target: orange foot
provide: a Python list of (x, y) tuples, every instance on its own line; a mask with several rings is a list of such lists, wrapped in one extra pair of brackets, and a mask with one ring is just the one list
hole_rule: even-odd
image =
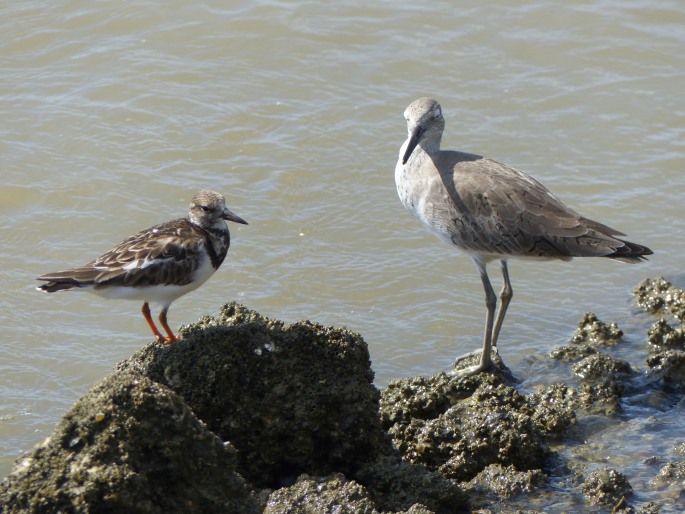
[(175, 335), (171, 336), (163, 336), (159, 334), (155, 336), (156, 341), (161, 344), (171, 345), (177, 342), (181, 339), (180, 337)]
[(142, 308), (142, 312), (158, 343), (169, 345), (173, 344), (180, 340), (180, 337), (175, 335), (167, 323), (167, 316), (168, 306), (162, 308), (159, 317), (160, 322), (167, 335), (165, 336), (158, 330), (151, 316), (149, 306), (147, 302), (145, 302)]

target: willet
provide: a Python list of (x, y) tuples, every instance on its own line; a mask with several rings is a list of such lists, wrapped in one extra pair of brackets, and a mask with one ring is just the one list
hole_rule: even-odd
[[(42, 292), (51, 293), (64, 290), (83, 289), (107, 298), (137, 299), (143, 302), (142, 312), (157, 341), (169, 344), (176, 342), (178, 338), (167, 324), (167, 312), (172, 302), (181, 296), (196, 289), (212, 276), (225, 259), (230, 245), (230, 233), (225, 220), (243, 224), (247, 222), (226, 208), (224, 196), (208, 189), (197, 193), (191, 202), (188, 216), (151, 227), (132, 236), (98, 258), (82, 266), (68, 270), (44, 275), (36, 279), (47, 283), (36, 288)], [(159, 320), (167, 336), (159, 331), (152, 319), (149, 306), (150, 302), (162, 304)]]
[[(471, 256), (479, 272), (485, 292), (485, 301), (487, 310), (483, 346), (479, 364), (457, 372), (465, 377), (488, 369), (492, 363), (491, 350), (495, 349), (505, 315), (513, 294), (506, 261), (511, 257), (570, 260), (574, 257), (606, 257), (634, 264), (653, 252), (647, 247), (617, 238), (626, 235), (603, 224), (584, 217), (565, 205), (540, 183), (521, 171), (478, 155), (439, 149), (445, 124), (440, 104), (432, 98), (420, 98), (409, 105), (404, 113), (408, 129), (408, 138), (401, 147), (395, 173), (396, 185), (400, 199), (406, 208), (437, 236)], [(493, 260), (500, 260), (503, 279), (499, 309), (495, 318), (497, 298), (487, 274), (486, 265)]]

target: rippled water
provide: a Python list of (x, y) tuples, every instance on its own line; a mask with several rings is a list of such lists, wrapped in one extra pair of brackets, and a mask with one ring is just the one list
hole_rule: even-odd
[(3, 180), (0, 188), (2, 356), (0, 362), (0, 475), (7, 474), (15, 457), (46, 436), (70, 404), (116, 364), (152, 339), (135, 303), (109, 302), (77, 293), (48, 298), (33, 291), (35, 276), (88, 261), (135, 231), (185, 213), (192, 193), (205, 187), (225, 192), (230, 208), (250, 222), (250, 226), (232, 226), (233, 244), (226, 263), (205, 287), (173, 304), (169, 317), (173, 327), (217, 312), (219, 305), (234, 298), (265, 315), (291, 321), (306, 318), (359, 331), (368, 342), (379, 387), (396, 377), (424, 374), (448, 367), (455, 355), (480, 346), (484, 309), (481, 284), (471, 262), (427, 233), (400, 205), (394, 187), (394, 165), (406, 132), (402, 111), (417, 96), (431, 95), (440, 100), (448, 123), (443, 146), (484, 154), (528, 171), (580, 212), (615, 227), (656, 251), (649, 263), (636, 267), (598, 260), (551, 263), (511, 262), (515, 295), (501, 339), (501, 353), (516, 374), (530, 384), (552, 381), (536, 359), (568, 339), (584, 311), (593, 310), (605, 321), (617, 321), (627, 334), (626, 351), (637, 365), (644, 363), (644, 334), (649, 318), (634, 315), (628, 291), (643, 277), (663, 275), (683, 286), (685, 129), (683, 124), (685, 11), (680, 2), (608, 1), (563, 4), (551, 1), (453, 4), (449, 2), (271, 2), (165, 2), (97, 3), (76, 1), (10, 3), (1, 7), (0, 144)]

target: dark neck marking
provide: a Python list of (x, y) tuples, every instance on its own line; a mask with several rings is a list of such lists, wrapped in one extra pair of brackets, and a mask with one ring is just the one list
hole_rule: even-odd
[[(192, 225), (194, 230), (196, 230), (203, 238), (205, 243), (205, 247), (210, 258), (211, 263), (214, 269), (218, 269), (223, 262), (227, 254), (228, 249), (230, 245), (230, 234), (228, 229), (206, 228), (200, 227), (196, 225)], [(225, 245), (217, 249), (213, 242), (216, 238), (223, 242), (225, 241)]]

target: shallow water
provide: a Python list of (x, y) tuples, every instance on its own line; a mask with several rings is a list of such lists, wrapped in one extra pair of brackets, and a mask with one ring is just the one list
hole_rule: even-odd
[[(664, 275), (682, 287), (685, 224), (682, 205), (685, 128), (683, 124), (685, 11), (679, 2), (604, 1), (561, 6), (554, 2), (464, 4), (342, 1), (331, 6), (315, 2), (209, 2), (191, 5), (183, 2), (88, 3), (77, 1), (15, 3), (0, 8), (2, 75), (0, 82), (0, 152), (3, 157), (0, 214), (2, 276), (0, 386), (0, 477), (8, 473), (15, 456), (50, 434), (54, 424), (78, 396), (151, 337), (135, 303), (105, 301), (84, 294), (40, 295), (33, 290), (35, 276), (88, 261), (137, 230), (184, 214), (193, 192), (206, 187), (225, 192), (230, 208), (251, 223), (248, 227), (232, 225), (233, 244), (226, 263), (202, 289), (175, 302), (169, 314), (172, 327), (218, 311), (219, 305), (234, 298), (265, 315), (291, 321), (306, 318), (359, 331), (368, 342), (379, 387), (392, 379), (447, 368), (455, 355), (480, 347), (484, 311), (482, 287), (472, 263), (430, 235), (401, 207), (394, 187), (394, 165), (406, 132), (402, 111), (415, 98), (428, 94), (441, 101), (447, 124), (443, 146), (487, 155), (531, 173), (577, 210), (623, 231), (656, 252), (649, 262), (635, 267), (596, 259), (566, 263), (511, 262), (510, 268), (515, 294), (501, 337), (501, 354), (525, 386), (557, 380), (539, 358), (570, 337), (581, 314), (590, 309), (605, 321), (617, 321), (628, 337), (623, 350), (636, 365), (644, 363), (644, 334), (651, 318), (633, 312), (629, 291), (642, 277)], [(606, 437), (629, 456), (621, 469), (632, 480), (641, 480), (640, 443), (626, 431)], [(682, 438), (666, 420), (659, 441)]]

